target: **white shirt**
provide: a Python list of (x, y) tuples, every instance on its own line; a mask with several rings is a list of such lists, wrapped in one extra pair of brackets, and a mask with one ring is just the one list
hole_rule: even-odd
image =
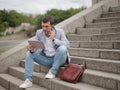
[(44, 52), (46, 55), (47, 56), (54, 56), (56, 52), (55, 53), (55, 49), (53, 45), (53, 42), (50, 38), (46, 37), (46, 42), (44, 43), (45, 47)]

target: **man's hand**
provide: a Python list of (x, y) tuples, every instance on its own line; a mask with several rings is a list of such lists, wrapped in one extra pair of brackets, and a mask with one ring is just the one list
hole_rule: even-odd
[(30, 52), (34, 52), (34, 49), (37, 47), (34, 45), (30, 45), (27, 47)]
[(51, 31), (50, 35), (49, 33), (49, 37), (52, 41), (55, 37), (55, 35), (54, 31)]

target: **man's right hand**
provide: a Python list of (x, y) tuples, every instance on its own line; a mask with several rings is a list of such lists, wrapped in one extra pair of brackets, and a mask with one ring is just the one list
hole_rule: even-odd
[(36, 47), (35, 45), (30, 45), (27, 47), (30, 52), (34, 52), (34, 51)]

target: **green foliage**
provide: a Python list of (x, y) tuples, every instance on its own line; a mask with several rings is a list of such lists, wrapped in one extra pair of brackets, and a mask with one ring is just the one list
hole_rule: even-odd
[(6, 22), (4, 22), (0, 24), (0, 32), (2, 32), (8, 27), (8, 23)]

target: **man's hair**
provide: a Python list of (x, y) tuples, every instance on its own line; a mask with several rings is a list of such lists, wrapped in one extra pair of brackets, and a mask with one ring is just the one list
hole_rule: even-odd
[(50, 22), (51, 25), (55, 24), (54, 23), (54, 19), (53, 18), (49, 16), (46, 16), (42, 18), (42, 22), (45, 23)]

